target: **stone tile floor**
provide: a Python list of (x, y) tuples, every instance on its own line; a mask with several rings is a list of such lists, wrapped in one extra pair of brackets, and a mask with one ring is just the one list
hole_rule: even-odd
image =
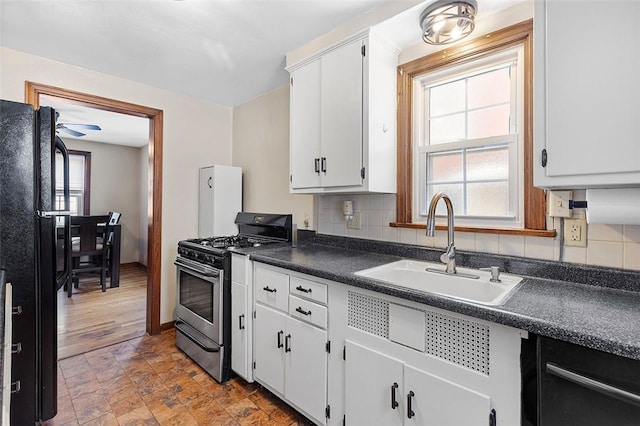
[(125, 342), (59, 361), (58, 366), (58, 415), (43, 424), (47, 426), (72, 425), (300, 425), (311, 425), (309, 421), (258, 384), (252, 384), (236, 377), (224, 384), (219, 384), (175, 346), (175, 331), (171, 330), (156, 336), (147, 335)]

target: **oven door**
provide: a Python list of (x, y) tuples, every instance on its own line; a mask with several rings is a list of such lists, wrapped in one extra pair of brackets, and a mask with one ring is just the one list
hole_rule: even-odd
[(201, 263), (178, 257), (174, 263), (177, 267), (177, 297), (176, 314), (177, 318), (183, 321), (207, 337), (222, 346), (222, 327), (221, 308), (223, 271)]

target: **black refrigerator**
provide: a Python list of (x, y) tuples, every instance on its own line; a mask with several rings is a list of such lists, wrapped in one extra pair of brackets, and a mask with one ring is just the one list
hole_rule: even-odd
[[(54, 417), (57, 411), (57, 290), (68, 282), (70, 274), (70, 243), (68, 154), (65, 146), (55, 133), (55, 111), (47, 106), (34, 111), (32, 105), (0, 100), (0, 268), (6, 271), (6, 281), (13, 284), (12, 368), (11, 425), (30, 425)], [(56, 161), (63, 161), (63, 192), (56, 196)]]

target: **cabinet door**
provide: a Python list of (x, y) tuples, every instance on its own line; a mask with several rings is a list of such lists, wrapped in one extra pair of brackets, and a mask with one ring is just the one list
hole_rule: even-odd
[[(403, 363), (398, 360), (346, 340), (345, 386), (345, 405), (346, 425), (384, 425), (388, 426), (397, 425), (402, 425), (404, 408), (403, 395)], [(397, 406), (392, 409), (392, 392), (395, 392)]]
[(232, 300), (231, 307), (231, 345), (232, 349), (231, 362), (231, 366), (232, 370), (245, 379), (248, 379), (247, 339), (247, 322), (251, 320), (247, 310), (247, 286), (232, 281), (231, 288), (231, 296)]
[(319, 187), (320, 183), (320, 118), (320, 60), (318, 59), (292, 72), (290, 84), (290, 157), (291, 189), (298, 189)]
[(285, 366), (284, 351), (284, 345), (286, 326), (286, 316), (279, 312), (261, 305), (257, 303), (256, 308), (256, 317), (254, 321), (254, 352), (255, 368), (254, 372), (255, 378), (261, 381), (282, 394), (284, 394), (284, 370)]
[[(484, 395), (408, 365), (404, 365), (404, 377), (405, 391), (403, 397), (407, 414), (410, 397), (411, 401), (412, 416), (405, 415), (405, 425), (424, 425), (457, 426), (461, 425), (470, 426), (487, 426), (490, 413), (490, 398)], [(409, 397), (410, 391), (414, 393)]]
[[(640, 146), (637, 142), (637, 136), (640, 132), (640, 122), (637, 118), (640, 111), (640, 85), (636, 83), (640, 64), (640, 30), (637, 25), (637, 17), (640, 13), (640, 2), (632, 1), (617, 4), (624, 7), (622, 11), (607, 0), (595, 0), (578, 4), (567, 1), (535, 1), (535, 78), (536, 102), (535, 131), (537, 168), (536, 186), (603, 186), (607, 184), (640, 183)], [(547, 166), (542, 168), (540, 162), (542, 148), (547, 151)], [(589, 40), (589, 48), (583, 48), (585, 40)]]
[(326, 158), (326, 171), (321, 173), (322, 187), (351, 186), (358, 186), (363, 184), (361, 179), (363, 131), (362, 127), (363, 103), (363, 59), (361, 48), (364, 43), (361, 39), (332, 50), (322, 57), (321, 64), (321, 87), (322, 91), (321, 102), (321, 149), (322, 157)]
[(327, 396), (327, 353), (325, 347), (327, 340), (327, 332), (318, 328), (292, 318), (288, 318), (287, 325), (285, 348), (291, 350), (285, 354), (286, 364), (285, 394), (286, 398), (319, 421), (324, 422)]

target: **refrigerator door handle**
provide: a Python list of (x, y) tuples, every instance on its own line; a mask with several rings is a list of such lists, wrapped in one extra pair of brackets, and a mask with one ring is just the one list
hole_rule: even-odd
[(63, 160), (63, 186), (64, 210), (60, 211), (46, 212), (41, 212), (45, 214), (49, 213), (53, 216), (64, 216), (64, 265), (62, 274), (57, 278), (57, 288), (62, 288), (65, 284), (72, 285), (71, 280), (72, 251), (71, 244), (71, 221), (69, 216), (71, 215), (70, 206), (70, 199), (69, 174), (70, 164), (68, 151), (62, 140), (55, 136), (55, 148), (61, 153)]

